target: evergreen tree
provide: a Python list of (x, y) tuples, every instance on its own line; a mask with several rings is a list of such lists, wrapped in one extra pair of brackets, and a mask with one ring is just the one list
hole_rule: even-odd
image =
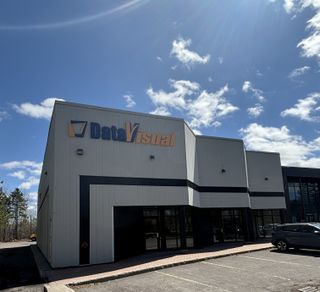
[(18, 240), (18, 230), (19, 222), (27, 217), (27, 203), (26, 198), (25, 198), (23, 193), (17, 188), (12, 192), (10, 193), (9, 198), (9, 212), (10, 216), (13, 220), (14, 226), (14, 238)]
[(5, 241), (6, 239), (6, 232), (8, 224), (9, 218), (8, 198), (4, 191), (3, 190), (1, 186), (0, 189), (0, 241)]

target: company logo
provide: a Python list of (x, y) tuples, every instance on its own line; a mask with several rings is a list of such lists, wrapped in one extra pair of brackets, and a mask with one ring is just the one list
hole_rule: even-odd
[[(129, 143), (157, 145), (162, 146), (171, 147), (175, 146), (176, 138), (175, 134), (158, 134), (146, 132), (139, 130), (140, 124), (138, 123), (130, 123), (126, 122), (124, 128), (118, 128), (113, 125), (111, 127), (107, 126), (102, 126), (96, 122), (90, 122), (90, 139), (96, 139), (109, 140)], [(87, 123), (86, 121), (71, 121), (69, 127), (69, 137), (84, 137), (86, 129)]]
[(87, 121), (77, 121), (71, 120), (73, 121), (70, 121), (68, 132), (69, 133), (69, 137), (84, 137), (84, 136), (86, 129), (87, 125)]

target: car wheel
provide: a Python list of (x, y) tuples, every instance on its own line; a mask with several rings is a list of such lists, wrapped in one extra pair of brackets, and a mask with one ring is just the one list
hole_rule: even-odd
[(288, 250), (288, 246), (287, 242), (283, 240), (279, 240), (276, 244), (277, 249), (280, 251), (284, 251)]

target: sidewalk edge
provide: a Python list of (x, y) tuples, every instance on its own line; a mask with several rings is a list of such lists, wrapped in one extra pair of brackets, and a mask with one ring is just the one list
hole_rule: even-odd
[(87, 280), (83, 281), (73, 282), (66, 284), (68, 287), (72, 287), (85, 285), (99, 283), (127, 277), (154, 271), (172, 267), (189, 264), (203, 261), (211, 259), (226, 257), (236, 255), (254, 252), (262, 250), (267, 250), (272, 248), (274, 247), (262, 247), (264, 248), (259, 248), (251, 250), (245, 251), (237, 251), (229, 254), (225, 254), (205, 257), (204, 258), (194, 259), (168, 264), (164, 264), (160, 266), (148, 268), (141, 269), (136, 271), (128, 272), (122, 274), (102, 277), (98, 279)]

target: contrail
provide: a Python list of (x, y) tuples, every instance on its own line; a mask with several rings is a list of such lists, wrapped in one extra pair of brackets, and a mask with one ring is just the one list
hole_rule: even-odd
[(149, 1), (150, 0), (131, 0), (129, 2), (116, 7), (96, 14), (83, 17), (66, 21), (57, 22), (53, 23), (48, 23), (29, 25), (0, 25), (0, 30), (34, 30), (53, 29), (57, 29), (65, 27), (70, 26), (81, 24), (99, 19), (112, 14), (124, 11), (130, 8), (135, 7)]

